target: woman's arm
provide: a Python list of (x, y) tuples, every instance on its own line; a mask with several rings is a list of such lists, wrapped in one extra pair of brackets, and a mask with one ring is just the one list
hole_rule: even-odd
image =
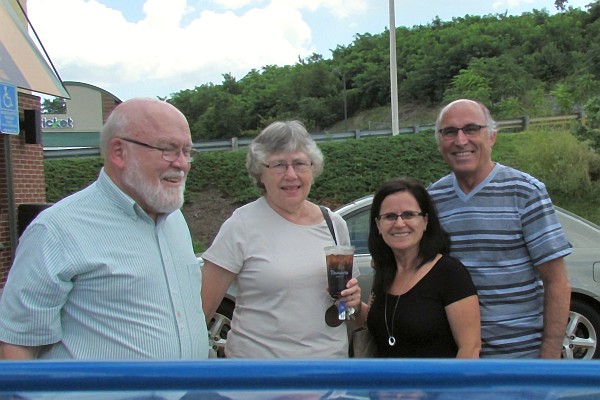
[(367, 318), (370, 308), (371, 303), (372, 305), (372, 293), (369, 298), (369, 304), (366, 304), (360, 301), (359, 305), (355, 306), (356, 310), (351, 326), (355, 329), (366, 325)]
[(236, 274), (225, 269), (209, 261), (205, 260), (202, 269), (202, 282), (201, 293), (202, 305), (207, 324), (210, 321), (216, 311), (224, 296), (226, 291), (236, 275)]
[(456, 358), (479, 358), (479, 353), (481, 349), (481, 331), (480, 312), (478, 298), (475, 294), (448, 305), (445, 308), (454, 339), (458, 347)]

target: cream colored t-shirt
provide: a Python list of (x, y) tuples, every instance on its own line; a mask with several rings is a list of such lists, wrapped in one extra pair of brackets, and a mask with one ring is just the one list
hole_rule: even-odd
[[(261, 198), (236, 210), (221, 228), (211, 247), (203, 254), (203, 258), (236, 274), (237, 295), (231, 330), (228, 334), (226, 352), (227, 358), (348, 358), (348, 345), (346, 324), (333, 328), (326, 325), (324, 317), (325, 311), (333, 302), (327, 291), (327, 280), (324, 247), (335, 244), (325, 221), (315, 225), (299, 225), (289, 222), (271, 209), (265, 199)], [(338, 243), (342, 245), (350, 245), (348, 230), (342, 217), (330, 211)], [(358, 277), (359, 271), (355, 264), (352, 276)]]

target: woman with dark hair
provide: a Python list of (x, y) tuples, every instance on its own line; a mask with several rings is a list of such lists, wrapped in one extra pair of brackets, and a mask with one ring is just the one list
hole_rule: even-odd
[(385, 182), (375, 193), (371, 209), (369, 247), (375, 272), (369, 305), (362, 304), (361, 319), (366, 320), (367, 326), (377, 343), (378, 357), (425, 358), (478, 358), (481, 344), (479, 304), (476, 290), (469, 274), (460, 261), (448, 256), (450, 243), (448, 234), (441, 228), (435, 207), (424, 187), (414, 179), (399, 178)]

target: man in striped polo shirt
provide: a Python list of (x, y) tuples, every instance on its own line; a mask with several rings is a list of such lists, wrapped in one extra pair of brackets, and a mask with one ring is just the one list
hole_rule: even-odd
[(27, 228), (21, 237), (0, 303), (0, 359), (102, 359), (106, 360), (159, 359), (202, 359), (208, 357), (208, 335), (200, 298), (201, 286), (200, 265), (194, 254), (189, 230), (181, 212), (185, 182), (192, 158), (190, 129), (184, 115), (168, 103), (154, 99), (131, 99), (117, 106), (105, 123), (100, 136), (100, 148), (105, 162), (97, 180), (86, 188), (60, 201), (40, 214)]
[(431, 185), (428, 189), (438, 209), (441, 223), (451, 236), (451, 255), (459, 259), (467, 267), (478, 290), (481, 312), (482, 334), (481, 358), (560, 358), (562, 345), (569, 314), (570, 287), (563, 258), (571, 252), (569, 244), (558, 221), (550, 198), (543, 183), (525, 173), (492, 161), (491, 154), (496, 138), (496, 127), (488, 109), (482, 103), (462, 98), (449, 104), (441, 110), (436, 122), (436, 138), (440, 153), (453, 172)]

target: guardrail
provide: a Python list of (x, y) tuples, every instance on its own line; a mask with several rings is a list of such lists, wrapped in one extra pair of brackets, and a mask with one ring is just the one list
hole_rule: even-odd
[[(582, 113), (558, 116), (530, 118), (526, 116), (512, 119), (497, 121), (497, 127), (501, 130), (519, 131), (528, 129), (533, 126), (556, 125), (566, 125), (582, 118)], [(353, 139), (356, 140), (369, 137), (392, 136), (391, 129), (385, 129), (364, 131), (358, 130), (349, 132), (335, 133), (328, 133), (310, 134), (317, 143), (324, 142), (347, 140)], [(208, 151), (233, 151), (247, 147), (251, 142), (252, 138), (238, 138), (234, 137), (228, 140), (220, 140), (194, 143), (193, 148), (197, 151), (203, 152)], [(100, 155), (99, 148), (86, 147), (84, 148), (44, 148), (44, 158), (60, 158), (73, 157), (96, 156)], [(399, 134), (413, 134), (425, 131), (434, 131), (435, 124), (432, 123), (399, 128)]]
[(409, 399), (513, 400), (518, 399), (598, 399), (600, 395), (600, 364), (594, 361), (534, 360), (454, 360), (448, 359), (424, 360), (394, 359), (306, 360), (222, 360), (205, 361), (25, 361), (0, 362), (0, 398), (5, 399), (130, 399), (258, 399), (310, 399), (337, 400)]

